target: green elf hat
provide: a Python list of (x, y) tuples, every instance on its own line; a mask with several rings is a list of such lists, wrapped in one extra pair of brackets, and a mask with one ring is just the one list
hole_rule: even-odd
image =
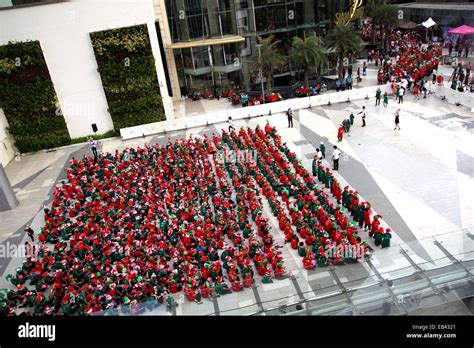
[(138, 276), (140, 277), (137, 277), (137, 282), (141, 282), (143, 280), (142, 276)]
[(126, 298), (125, 296), (124, 301), (125, 304), (129, 304), (130, 302), (130, 300), (127, 296)]
[(351, 221), (348, 225), (349, 227), (353, 227), (355, 225), (355, 221)]

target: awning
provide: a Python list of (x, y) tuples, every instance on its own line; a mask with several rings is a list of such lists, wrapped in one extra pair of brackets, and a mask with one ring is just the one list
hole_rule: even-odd
[(201, 40), (197, 40), (187, 41), (176, 42), (171, 45), (169, 45), (165, 48), (172, 49), (191, 48), (193, 47), (208, 46), (228, 44), (235, 43), (244, 42), (245, 38), (241, 36), (235, 35), (228, 35), (230, 36), (212, 37)]
[(466, 25), (462, 25), (462, 26), (452, 29), (448, 31), (448, 34), (455, 34), (464, 35), (473, 34), (474, 32), (474, 28)]
[(404, 29), (415, 29), (418, 25), (414, 22), (410, 21), (406, 21), (400, 20), (398, 26), (399, 28)]
[(429, 19), (424, 22), (421, 23), (421, 25), (428, 29), (429, 28), (437, 24), (436, 23), (431, 17)]

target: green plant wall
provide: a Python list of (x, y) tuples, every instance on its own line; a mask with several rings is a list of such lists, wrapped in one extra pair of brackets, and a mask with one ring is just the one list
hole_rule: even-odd
[(11, 43), (0, 47), (0, 106), (4, 111), (9, 124), (8, 132), (13, 136), (15, 145), (20, 152), (28, 152), (57, 147), (70, 143), (70, 139), (64, 118), (58, 106), (56, 94), (40, 45), (38, 41)]
[(90, 35), (98, 65), (98, 68), (108, 103), (115, 130), (147, 123), (162, 121), (166, 119), (156, 73), (155, 62), (152, 52), (146, 25), (134, 26), (91, 33)]

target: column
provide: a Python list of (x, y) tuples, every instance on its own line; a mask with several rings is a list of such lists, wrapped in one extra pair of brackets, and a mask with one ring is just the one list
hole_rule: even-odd
[(7, 176), (2, 164), (0, 164), (0, 211), (13, 210), (19, 203), (13, 191), (13, 189)]

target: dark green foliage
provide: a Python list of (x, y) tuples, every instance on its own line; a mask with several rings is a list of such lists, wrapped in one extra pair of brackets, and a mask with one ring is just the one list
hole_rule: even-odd
[(70, 139), (64, 119), (57, 104), (56, 95), (40, 45), (38, 41), (28, 41), (8, 44), (0, 47), (0, 106), (4, 111), (9, 124), (9, 133), (13, 136), (16, 146), (20, 152), (29, 152), (61, 146), (70, 143)]
[(109, 110), (116, 131), (122, 128), (165, 120), (165, 116), (158, 81), (156, 75), (155, 62), (151, 49), (146, 25), (137, 26), (103, 31), (90, 34), (98, 65), (98, 70), (101, 76), (102, 82), (109, 106)]

